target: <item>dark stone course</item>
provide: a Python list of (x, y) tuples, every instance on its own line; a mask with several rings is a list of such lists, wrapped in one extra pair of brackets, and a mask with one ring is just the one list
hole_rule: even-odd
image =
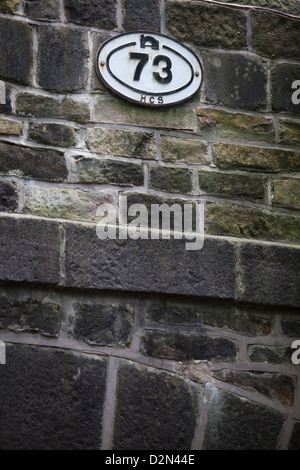
[(100, 240), (96, 234), (96, 229), (78, 225), (65, 224), (66, 234), (66, 285), (74, 287), (86, 287), (92, 289), (115, 289), (140, 292), (172, 293), (212, 297), (234, 298), (235, 278), (234, 268), (235, 264), (233, 247), (229, 242), (225, 241), (210, 239), (205, 240), (202, 250), (186, 251), (185, 240), (131, 240), (110, 239)]
[(32, 28), (27, 23), (12, 19), (4, 18), (0, 18), (0, 61), (1, 65), (0, 70), (0, 79), (21, 83), (25, 85), (30, 85), (31, 81), (31, 73), (33, 57), (33, 39)]
[(18, 199), (19, 199), (16, 185), (13, 183), (8, 182), (0, 181), (0, 211), (3, 212), (8, 212), (15, 211), (18, 207)]
[(295, 422), (292, 434), (290, 440), (289, 446), (289, 450), (300, 450), (300, 422)]
[(17, 332), (36, 332), (46, 336), (58, 336), (60, 329), (62, 313), (60, 305), (50, 300), (36, 298), (34, 295), (26, 294), (15, 290), (8, 293), (0, 291), (0, 329)]
[(265, 406), (226, 392), (215, 389), (209, 407), (208, 418), (203, 445), (203, 450), (275, 450), (280, 433), (284, 422), (283, 417), (279, 412)]
[(153, 303), (147, 308), (145, 316), (147, 322), (160, 323), (175, 324), (194, 324), (199, 325), (203, 324), (202, 315), (202, 311), (201, 304), (198, 306), (186, 303), (182, 304), (173, 302), (167, 299), (158, 303)]
[(278, 63), (271, 68), (271, 82), (272, 104), (272, 109), (277, 112), (285, 111), (291, 114), (300, 114), (300, 104), (294, 104), (292, 100), (293, 94), (296, 93), (296, 97), (299, 101), (300, 97), (300, 88), (298, 84), (297, 88), (292, 88), (292, 84), (296, 81), (299, 81), (300, 73), (300, 64), (284, 63)]
[(0, 143), (0, 172), (3, 174), (7, 174), (20, 176), (49, 181), (64, 181), (67, 177), (67, 169), (65, 160), (63, 154), (55, 150), (43, 149), (35, 149), (27, 147), (23, 147), (12, 144)]
[(300, 249), (284, 246), (278, 246), (272, 245), (266, 246), (259, 244), (250, 244), (246, 243), (241, 245), (242, 289), (241, 299), (245, 301), (272, 305), (299, 306), (300, 298), (299, 284), (300, 280), (299, 266), (300, 260)]
[(192, 180), (193, 174), (191, 171), (184, 168), (177, 168), (167, 167), (155, 166), (149, 168), (150, 182), (150, 187), (163, 191), (179, 193), (184, 194), (188, 194), (192, 192), (193, 188)]
[(141, 342), (141, 353), (148, 356), (163, 358), (180, 361), (202, 360), (215, 361), (236, 361), (237, 349), (235, 343), (228, 339), (220, 337), (213, 338), (209, 337), (204, 334), (196, 334), (185, 335), (178, 333), (164, 333), (157, 331), (146, 330)]
[(39, 20), (52, 21), (60, 19), (60, 0), (24, 0), (23, 3), (24, 12), (26, 16), (32, 19)]
[(281, 322), (281, 332), (286, 336), (294, 338), (300, 338), (300, 320), (292, 319), (287, 319), (283, 318)]
[(147, 3), (143, 0), (123, 0), (124, 17), (123, 26), (125, 31), (136, 30), (160, 31), (160, 4), (159, 0), (147, 0)]
[(216, 52), (202, 52), (201, 54), (204, 70), (204, 91), (205, 101), (209, 103), (236, 108), (254, 110), (264, 108), (267, 103), (267, 98), (266, 89), (267, 79), (266, 64), (262, 59), (245, 54)]
[(61, 27), (43, 26), (39, 28), (40, 38), (38, 60), (38, 83), (43, 89), (60, 93), (65, 92), (77, 92), (82, 90), (86, 83), (88, 72), (88, 66), (87, 62), (88, 54), (88, 49), (87, 32), (76, 29)]
[(102, 420), (102, 413), (104, 400), (107, 360), (69, 352), (63, 350), (32, 346), (7, 344), (6, 366), (1, 366), (0, 373), (0, 401), (6, 405), (1, 409), (0, 418), (1, 433), (0, 438), (0, 448), (10, 450), (96, 450), (100, 448)]
[(279, 364), (285, 364), (292, 365), (292, 355), (294, 351), (291, 347), (271, 346), (250, 345), (248, 348), (247, 354), (249, 358), (252, 362), (262, 363)]
[(64, 0), (65, 15), (68, 21), (78, 24), (95, 27), (97, 28), (110, 30), (116, 28), (116, 0)]
[(129, 305), (106, 305), (98, 303), (91, 305), (84, 303), (78, 303), (73, 306), (74, 312), (73, 324), (71, 333), (76, 339), (84, 341), (90, 344), (95, 344), (103, 346), (117, 346), (121, 347), (128, 346), (131, 340), (133, 324), (133, 312)]
[(62, 147), (68, 147), (75, 146), (77, 142), (76, 133), (72, 127), (60, 124), (52, 123), (31, 123), (29, 126), (29, 130), (28, 134), (29, 138), (43, 144), (52, 145), (56, 145)]
[(271, 334), (271, 321), (268, 317), (266, 318), (267, 315), (262, 308), (252, 307), (235, 308), (228, 305), (226, 309), (223, 305), (220, 311), (215, 311), (206, 307), (203, 314), (204, 321), (204, 325), (206, 325), (218, 328), (227, 329), (239, 332), (241, 334), (249, 336), (258, 336)]
[(295, 378), (290, 376), (274, 373), (266, 373), (254, 371), (238, 371), (223, 369), (222, 370), (214, 372), (214, 377), (220, 380), (248, 390), (254, 390), (273, 400), (278, 400), (285, 405), (292, 406), (293, 404), (296, 385)]
[(116, 406), (113, 440), (113, 449), (122, 450), (186, 450), (190, 449), (199, 412), (199, 400), (202, 394), (202, 388), (170, 374), (141, 366), (135, 366), (122, 360), (117, 379)]
[(0, 280), (5, 281), (23, 281), (31, 283), (57, 284), (60, 278), (60, 268), (59, 258), (60, 252), (59, 245), (58, 224), (51, 222), (42, 220), (42, 221), (26, 218), (1, 217), (0, 222)]

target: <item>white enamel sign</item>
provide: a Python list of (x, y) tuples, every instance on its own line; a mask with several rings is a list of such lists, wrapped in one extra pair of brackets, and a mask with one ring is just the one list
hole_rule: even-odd
[(202, 83), (202, 69), (199, 59), (190, 49), (173, 39), (162, 34), (142, 31), (121, 34), (103, 43), (98, 50), (96, 60), (96, 69), (99, 77), (105, 86), (122, 97), (132, 102), (153, 107), (169, 106), (185, 101), (198, 92)]

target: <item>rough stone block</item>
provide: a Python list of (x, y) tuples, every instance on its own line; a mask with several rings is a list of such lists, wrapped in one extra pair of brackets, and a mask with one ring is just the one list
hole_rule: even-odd
[(129, 346), (132, 337), (133, 319), (133, 309), (128, 305), (124, 305), (120, 304), (108, 305), (97, 303), (91, 304), (83, 303), (77, 303), (73, 305), (74, 313), (71, 318), (72, 325), (70, 334), (78, 340), (91, 344), (103, 346), (107, 346), (124, 347)]
[(3, 13), (9, 13), (13, 14), (17, 9), (19, 5), (19, 0), (2, 0), (1, 4), (0, 5), (0, 12)]
[(101, 443), (101, 425), (105, 392), (105, 387), (107, 360), (74, 353), (59, 349), (20, 345), (7, 345), (7, 366), (2, 366), (0, 372), (0, 399), (6, 406), (2, 408), (0, 420), (2, 432), (0, 438), (0, 449), (19, 450), (99, 450)]
[(292, 365), (291, 357), (294, 351), (291, 347), (275, 346), (251, 345), (249, 345), (247, 349), (247, 355), (250, 361), (260, 363), (269, 364), (267, 363), (274, 364), (285, 364)]
[(292, 434), (290, 440), (289, 446), (289, 450), (299, 450), (300, 448), (300, 422), (295, 422), (294, 425)]
[(191, 194), (193, 190), (193, 174), (191, 170), (183, 168), (177, 168), (157, 166), (151, 166), (149, 169), (149, 185), (151, 188), (160, 190), (168, 192), (172, 192), (184, 194)]
[(291, 318), (286, 319), (284, 316), (281, 321), (281, 331), (283, 335), (294, 338), (300, 338), (300, 320)]
[(299, 242), (300, 224), (300, 218), (289, 214), (276, 213), (272, 211), (268, 211), (255, 208), (231, 204), (214, 202), (215, 203), (208, 203), (206, 207), (206, 228), (208, 233), (219, 235), (227, 235), (273, 241), (294, 242)]
[(269, 118), (262, 116), (253, 115), (242, 113), (231, 113), (221, 109), (197, 107), (197, 113), (199, 117), (201, 135), (206, 138), (212, 138), (216, 139), (220, 138), (225, 139), (229, 139), (254, 141), (274, 142), (275, 138), (275, 133), (273, 121)]
[(60, 19), (60, 0), (24, 0), (23, 3), (24, 12), (26, 16), (32, 19), (39, 20), (52, 21)]
[(7, 119), (0, 119), (0, 134), (11, 135), (21, 135), (22, 133), (23, 127), (23, 123), (20, 122)]
[(57, 337), (60, 330), (62, 316), (61, 305), (47, 293), (42, 294), (25, 290), (18, 289), (14, 288), (1, 288), (0, 293), (0, 330), (13, 331), (18, 333), (25, 332), (38, 333), (45, 336), (52, 336)]
[(60, 118), (85, 123), (89, 121), (90, 117), (90, 112), (88, 103), (82, 100), (78, 101), (70, 98), (64, 98), (61, 100), (40, 95), (28, 93), (21, 93), (23, 92), (17, 94), (16, 101), (16, 110), (17, 114), (42, 118)]
[(165, 135), (161, 137), (162, 155), (162, 160), (167, 161), (183, 162), (195, 164), (206, 165), (210, 165), (210, 159), (208, 155), (208, 146), (206, 142), (200, 140), (188, 139), (181, 138), (177, 137), (167, 136)]
[(297, 100), (299, 99), (299, 86), (296, 88), (292, 88), (293, 83), (299, 80), (300, 74), (300, 64), (290, 63), (276, 63), (271, 69), (271, 82), (272, 104), (272, 109), (277, 112), (284, 111), (293, 114), (300, 114), (300, 105), (292, 101), (295, 92)]
[(205, 102), (217, 105), (228, 106), (234, 108), (239, 108), (249, 110), (253, 110), (265, 108), (267, 101), (267, 95), (266, 91), (267, 79), (266, 63), (261, 59), (248, 54), (219, 52), (203, 52), (201, 54), (204, 71), (204, 94)]
[(1, 156), (0, 163), (0, 172), (6, 174), (26, 177), (30, 177), (36, 179), (52, 181), (64, 181), (67, 177), (67, 169), (65, 160), (63, 154), (53, 150), (39, 149), (35, 149), (27, 147), (23, 147), (12, 144), (0, 143), (0, 152)]
[(3, 79), (24, 84), (29, 85), (31, 81), (33, 54), (33, 35), (31, 26), (24, 22), (12, 19), (4, 18), (0, 18), (0, 60), (1, 64), (0, 71), (0, 78)]
[(280, 433), (284, 422), (283, 417), (280, 413), (270, 408), (241, 397), (214, 388), (213, 395), (209, 406), (207, 426), (206, 427), (203, 445), (203, 449), (208, 450), (275, 450)]
[(234, 342), (226, 338), (220, 337), (211, 338), (204, 334), (195, 334), (185, 335), (178, 333), (169, 333), (156, 331), (146, 330), (142, 338), (140, 350), (141, 353), (148, 356), (162, 358), (179, 361), (204, 360), (211, 361), (222, 361), (235, 362), (237, 354), (237, 348)]
[(293, 180), (287, 180), (284, 179), (280, 180), (273, 180), (273, 194), (274, 196), (272, 202), (273, 205), (290, 208), (292, 209), (296, 209), (300, 210), (300, 181), (295, 179)]
[(92, 189), (88, 190), (82, 190), (75, 188), (71, 188), (27, 186), (25, 195), (24, 212), (39, 216), (44, 216), (54, 218), (59, 218), (79, 220), (97, 221), (96, 212), (98, 207), (102, 204), (113, 204), (114, 202), (111, 194)]
[(62, 124), (50, 123), (29, 123), (29, 129), (28, 136), (29, 138), (38, 142), (44, 144), (63, 147), (71, 147), (77, 145), (77, 137), (74, 128)]
[(163, 323), (175, 325), (182, 325), (186, 324), (199, 325), (203, 324), (202, 313), (202, 309), (201, 302), (199, 306), (187, 303), (181, 303), (169, 300), (170, 299), (164, 299), (159, 302), (155, 302), (150, 304), (146, 310), (145, 317), (147, 323)]
[(39, 30), (40, 35), (38, 61), (38, 83), (43, 89), (60, 93), (67, 92), (77, 92), (82, 90), (85, 86), (88, 74), (88, 47), (87, 32), (76, 29), (62, 27), (42, 26)]
[(114, 160), (80, 156), (76, 156), (72, 168), (72, 178), (73, 182), (107, 184), (112, 184), (130, 186), (142, 186), (144, 183), (144, 175), (142, 165), (134, 163)]
[(60, 255), (58, 225), (52, 222), (35, 220), (26, 218), (14, 217), (2, 217), (0, 220), (1, 229), (0, 234), (1, 241), (0, 246), (0, 279), (4, 281), (24, 281), (30, 283), (57, 284), (60, 278), (59, 273), (60, 269), (59, 256)]
[(108, 97), (98, 97), (95, 102), (95, 121), (101, 123), (111, 123), (127, 125), (149, 127), (163, 129), (170, 129), (181, 130), (189, 132), (197, 132), (197, 119), (196, 114), (193, 109), (189, 109), (186, 105), (182, 105), (161, 109), (150, 109), (138, 106), (120, 99), (118, 100)]
[(300, 280), (299, 268), (300, 256), (300, 249), (284, 246), (280, 246), (251, 243), (241, 244), (241, 258), (242, 290), (241, 299), (250, 302), (259, 302), (263, 304), (294, 306), (299, 306), (300, 300), (299, 284)]
[(282, 143), (294, 145), (299, 145), (300, 143), (300, 122), (293, 121), (284, 119), (278, 119), (279, 125), (279, 132), (280, 142)]
[(114, 289), (141, 292), (156, 292), (185, 294), (211, 297), (234, 298), (235, 282), (234, 261), (234, 250), (232, 245), (226, 241), (206, 239), (201, 250), (186, 251), (185, 240), (133, 240), (111, 239), (101, 240), (97, 237), (95, 228), (65, 224), (66, 234), (66, 285), (74, 287), (87, 287), (91, 289)]
[(86, 140), (88, 147), (91, 151), (96, 153), (130, 157), (146, 159), (156, 159), (156, 151), (157, 153), (156, 145), (155, 134), (150, 132), (143, 132), (103, 128), (89, 128), (86, 132)]
[(277, 400), (287, 406), (292, 406), (294, 401), (294, 396), (296, 385), (295, 377), (277, 373), (255, 373), (255, 371), (237, 371), (226, 369), (218, 370), (213, 374), (217, 379), (248, 390), (254, 390), (273, 400)]
[(117, 379), (116, 406), (113, 440), (113, 449), (124, 450), (186, 450), (190, 449), (192, 441), (200, 406), (199, 401), (202, 394), (202, 388), (170, 374), (142, 366), (136, 366), (122, 360)]
[(271, 58), (280, 58), (282, 57), (300, 59), (299, 31), (300, 25), (300, 18), (296, 19), (285, 17), (279, 14), (255, 10), (251, 12), (252, 24), (252, 45), (254, 51), (261, 55), (265, 55)]
[(228, 3), (251, 6), (255, 6), (263, 8), (270, 10), (271, 9), (280, 12), (287, 13), (300, 16), (300, 6), (298, 0), (217, 0), (221, 3)]
[(65, 13), (68, 21), (74, 23), (104, 29), (111, 30), (116, 27), (116, 0), (64, 0)]
[(124, 15), (123, 26), (125, 31), (147, 30), (148, 31), (160, 31), (160, 4), (159, 0), (149, 0), (146, 2), (142, 0), (123, 0), (123, 5)]
[(0, 181), (0, 211), (3, 212), (8, 212), (15, 211), (18, 207), (18, 203), (19, 197), (17, 188), (16, 184), (8, 182), (2, 181)]
[(222, 169), (237, 170), (262, 171), (274, 173), (281, 172), (295, 172), (300, 171), (300, 152), (282, 149), (257, 147), (250, 147), (231, 144), (221, 144), (214, 144), (213, 154), (214, 153), (215, 164)]
[(247, 49), (247, 17), (246, 12), (242, 10), (229, 8), (222, 5), (212, 5), (199, 1), (188, 1), (184, 2), (176, 0), (166, 0), (166, 28), (170, 34), (181, 41), (203, 46), (219, 48), (240, 49)]
[(264, 202), (265, 197), (267, 182), (266, 178), (254, 175), (249, 175), (231, 174), (212, 171), (199, 171), (198, 177), (201, 194), (208, 194), (231, 199), (246, 199), (252, 201)]

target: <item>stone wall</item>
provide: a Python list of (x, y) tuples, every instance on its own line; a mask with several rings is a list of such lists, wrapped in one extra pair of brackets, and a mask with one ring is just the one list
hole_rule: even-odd
[[(119, 450), (300, 449), (300, 368), (292, 362), (293, 342), (300, 339), (299, 295), (300, 105), (292, 102), (293, 82), (300, 80), (299, 1), (242, 1), (142, 0), (3, 0), (0, 5), (0, 338), (6, 344), (6, 365), (0, 365), (1, 426), (0, 449), (114, 449)], [(113, 95), (100, 83), (93, 66), (97, 48), (105, 40), (123, 31), (154, 30), (181, 40), (197, 54), (203, 66), (204, 81), (200, 92), (184, 104), (164, 109), (141, 108)], [(205, 240), (202, 250), (187, 252), (184, 239), (100, 240), (96, 234), (96, 209), (103, 203), (113, 204), (118, 212), (120, 197), (126, 195), (130, 203), (161, 204), (205, 202)]]

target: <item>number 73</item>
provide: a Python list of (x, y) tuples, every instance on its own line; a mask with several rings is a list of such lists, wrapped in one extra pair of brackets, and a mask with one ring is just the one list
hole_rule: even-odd
[[(152, 72), (154, 77), (157, 82), (164, 84), (170, 83), (172, 79), (172, 73), (171, 69), (172, 65), (172, 62), (170, 58), (164, 55), (157, 55), (153, 61), (153, 66), (158, 66), (163, 60), (166, 64), (166, 66), (162, 68), (162, 72), (166, 73), (166, 77), (162, 77), (158, 72)], [(139, 81), (144, 67), (149, 60), (149, 55), (144, 53), (140, 53), (130, 52), (129, 58), (133, 60), (140, 60), (136, 67), (133, 79), (135, 81)]]

